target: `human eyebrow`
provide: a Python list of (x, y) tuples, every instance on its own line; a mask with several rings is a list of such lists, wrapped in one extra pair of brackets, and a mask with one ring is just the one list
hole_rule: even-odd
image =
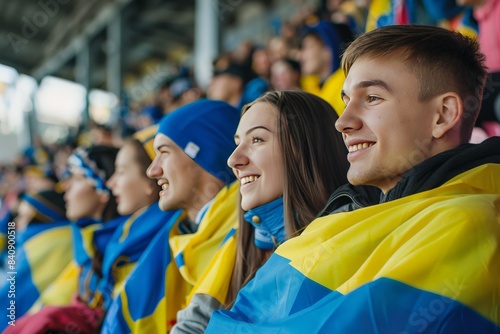
[(166, 144), (160, 144), (157, 148), (156, 146), (156, 150), (159, 151), (164, 148), (168, 149), (172, 149), (172, 145)]
[[(364, 80), (366, 81), (362, 81), (354, 85), (354, 88), (366, 88), (376, 86), (380, 87), (384, 89), (389, 92), (392, 92), (392, 90), (387, 83), (381, 80)], [(344, 93), (342, 90), (342, 94), (341, 92), (342, 98), (345, 94), (343, 95), (342, 95)]]
[[(244, 135), (246, 136), (253, 131), (259, 129), (263, 129), (268, 131), (271, 132), (271, 130), (270, 130), (264, 126), (256, 126), (247, 130)], [(241, 137), (237, 134), (234, 135), (234, 140), (239, 140), (240, 138)]]
[(257, 129), (263, 129), (268, 131), (271, 132), (271, 130), (270, 130), (264, 126), (257, 126), (253, 127), (247, 130), (245, 134), (246, 135), (247, 135), (253, 131)]

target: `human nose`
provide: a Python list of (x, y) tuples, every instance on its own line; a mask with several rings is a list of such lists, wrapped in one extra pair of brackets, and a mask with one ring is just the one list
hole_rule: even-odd
[(112, 189), (115, 183), (115, 173), (112, 174), (112, 175), (106, 183), (106, 186), (110, 189)]
[(238, 169), (242, 167), (243, 166), (247, 165), (249, 160), (244, 151), (243, 145), (239, 144), (235, 149), (228, 159), (227, 163), (230, 168), (234, 169)]
[(146, 172), (147, 176), (152, 179), (156, 179), (160, 177), (161, 177), (162, 172), (159, 160), (157, 155), (153, 161), (151, 163)]
[(340, 132), (346, 134), (354, 130), (361, 128), (362, 124), (361, 120), (357, 114), (355, 103), (351, 100), (346, 106), (342, 114), (335, 123), (335, 128)]

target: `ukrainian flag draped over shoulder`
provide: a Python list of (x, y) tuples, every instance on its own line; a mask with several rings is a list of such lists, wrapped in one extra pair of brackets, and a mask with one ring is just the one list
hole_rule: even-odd
[(385, 203), (346, 213), (339, 213), (317, 219), (299, 236), (284, 243), (239, 295), (232, 311), (216, 311), (212, 317), (206, 333), (254, 332), (259, 333), (423, 333), (500, 333), (500, 177), (500, 164), (486, 164), (463, 173), (437, 188)]
[(203, 294), (208, 295), (216, 299), (220, 303), (224, 305), (226, 303), (226, 299), (236, 259), (237, 245), (237, 228), (233, 227), (225, 237), (216, 254), (208, 266), (207, 269), (195, 285), (187, 299), (186, 305), (188, 305), (195, 294)]
[(110, 221), (105, 224), (99, 220), (89, 218), (81, 219), (75, 222), (71, 223), (71, 235), (69, 239), (72, 243), (72, 251), (73, 259), (63, 269), (59, 274), (43, 292), (38, 299), (33, 305), (29, 311), (30, 315), (35, 313), (45, 306), (61, 306), (70, 305), (75, 294), (77, 291), (84, 300), (88, 301), (92, 299), (98, 282), (98, 276), (93, 272), (91, 264), (95, 253), (94, 242), (94, 234), (96, 230), (103, 228), (104, 225), (106, 229), (115, 228), (120, 222), (123, 217), (119, 217)]
[(182, 220), (180, 213), (159, 232), (139, 261), (137, 265), (128, 278), (118, 297), (114, 299), (109, 309), (103, 326), (102, 333), (167, 333), (175, 323), (177, 311), (185, 307), (187, 297), (192, 289), (203, 273), (230, 229), (237, 225), (238, 183), (234, 183), (230, 186), (223, 188), (215, 198), (201, 221), (197, 232), (190, 234), (180, 235), (176, 225)]
[[(57, 221), (59, 222), (41, 223), (34, 223), (27, 226), (26, 230), (19, 234), (16, 239), (15, 258), (14, 270), (8, 270), (2, 274), (8, 277), (2, 277), (0, 284), (0, 291), (2, 298), (0, 298), (0, 306), (3, 311), (7, 309), (11, 300), (15, 300), (15, 310), (16, 318), (20, 317), (27, 312), (36, 301), (39, 296), (60, 273), (72, 259), (71, 230), (69, 221)], [(13, 277), (15, 284), (15, 296), (12, 298), (7, 298), (10, 287), (10, 282), (6, 279)], [(7, 324), (8, 318), (4, 317), (0, 323), (0, 329), (4, 329)]]
[(157, 201), (155, 203), (135, 213), (120, 224), (112, 234), (111, 238), (100, 238), (100, 231), (95, 231), (95, 240), (96, 246), (104, 255), (102, 265), (102, 277), (99, 283), (98, 290), (103, 297), (104, 309), (107, 309), (116, 291), (124, 282), (126, 278), (137, 262), (151, 241), (163, 226), (170, 221), (175, 212), (171, 211), (166, 212), (160, 210)]

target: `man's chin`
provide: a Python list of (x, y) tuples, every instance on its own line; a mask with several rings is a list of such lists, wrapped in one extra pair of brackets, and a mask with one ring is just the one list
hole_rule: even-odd
[(173, 203), (170, 202), (172, 201), (166, 201), (165, 199), (163, 202), (161, 198), (158, 204), (159, 206), (159, 207), (162, 211), (166, 211), (173, 210), (177, 209)]

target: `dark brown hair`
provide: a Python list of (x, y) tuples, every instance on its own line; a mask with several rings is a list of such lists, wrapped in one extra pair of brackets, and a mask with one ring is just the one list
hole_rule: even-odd
[(131, 138), (126, 141), (124, 145), (131, 145), (134, 150), (134, 159), (139, 166), (140, 170), (143, 171), (143, 175), (149, 182), (153, 188), (157, 190), (153, 193), (157, 196), (156, 197), (155, 201), (158, 201), (159, 197), (159, 193), (161, 189), (158, 185), (155, 179), (152, 179), (147, 176), (146, 172), (152, 162), (151, 158), (146, 151), (142, 142), (135, 138)]
[[(115, 165), (114, 165), (118, 149), (114, 147), (107, 146), (101, 145), (96, 145), (86, 149), (89, 159), (93, 161), (99, 169), (103, 171), (105, 175), (105, 183), (113, 174), (115, 169)], [(101, 218), (104, 222), (112, 219), (118, 216), (116, 200), (110, 191), (109, 200), (105, 207)]]
[[(297, 91), (282, 91), (267, 93), (250, 104), (243, 107), (242, 115), (252, 106), (257, 103), (267, 103), (277, 111), (278, 141), (283, 156), (284, 170), (284, 187), (283, 191), (284, 207), (284, 221), (287, 238), (295, 237), (312, 221), (325, 204), (330, 194), (338, 187), (347, 182), (347, 171), (349, 166), (347, 160), (347, 151), (340, 133), (335, 130), (335, 122), (338, 118), (337, 114), (327, 102), (316, 96), (308, 93)], [(254, 275), (267, 259), (269, 253), (256, 247), (253, 240), (254, 230), (252, 225), (244, 221), (243, 216), (244, 212), (240, 208), (240, 221), (237, 239), (237, 250), (236, 261), (227, 298), (227, 307), (231, 306), (238, 292)]]
[(401, 53), (408, 69), (416, 77), (420, 84), (419, 99), (425, 101), (438, 95), (451, 91), (457, 93), (461, 98), (464, 104), (464, 112), (461, 124), (461, 139), (464, 143), (469, 141), (475, 121), (479, 113), (487, 73), (484, 63), (484, 56), (479, 50), (479, 44), (474, 40), (457, 32), (434, 26), (416, 25), (397, 25), (384, 27), (365, 33), (352, 42), (343, 55), (342, 67), (346, 75), (358, 58), (365, 57), (374, 58)]

